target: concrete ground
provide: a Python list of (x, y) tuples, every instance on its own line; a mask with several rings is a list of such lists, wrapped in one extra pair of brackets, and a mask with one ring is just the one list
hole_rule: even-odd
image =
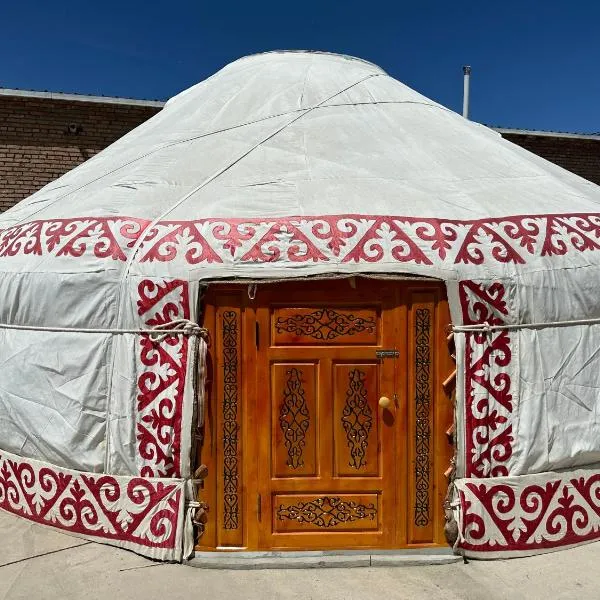
[(336, 569), (237, 571), (198, 569), (186, 566), (154, 563), (132, 553), (68, 536), (14, 517), (0, 511), (0, 600), (135, 599), (145, 600), (236, 599), (325, 599), (329, 600), (452, 599), (494, 600), (499, 599), (600, 599), (600, 542), (573, 549), (535, 557), (505, 561), (457, 563), (449, 565)]

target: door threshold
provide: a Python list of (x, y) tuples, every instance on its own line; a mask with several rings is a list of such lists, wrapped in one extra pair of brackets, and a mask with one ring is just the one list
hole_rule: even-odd
[(187, 565), (198, 568), (242, 570), (332, 568), (382, 567), (418, 566), (448, 564), (463, 561), (462, 556), (455, 555), (450, 548), (425, 548), (421, 549), (387, 550), (277, 551), (213, 552), (196, 552), (193, 557), (183, 562)]

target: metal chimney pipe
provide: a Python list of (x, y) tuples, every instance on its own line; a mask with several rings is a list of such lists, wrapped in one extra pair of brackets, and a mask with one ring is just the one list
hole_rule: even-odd
[(471, 66), (465, 65), (463, 68), (464, 80), (463, 103), (463, 117), (467, 119), (469, 118), (469, 110), (470, 88), (470, 84)]

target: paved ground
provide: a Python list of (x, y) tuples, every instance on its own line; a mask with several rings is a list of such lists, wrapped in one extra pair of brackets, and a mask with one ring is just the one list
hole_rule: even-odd
[(244, 571), (219, 571), (153, 563), (130, 552), (77, 539), (15, 518), (0, 511), (0, 600), (55, 600), (86, 599), (118, 600), (122, 598), (143, 600), (244, 599), (324, 599), (328, 600), (455, 599), (491, 600), (500, 599), (600, 599), (600, 542), (571, 550), (524, 559), (422, 567)]

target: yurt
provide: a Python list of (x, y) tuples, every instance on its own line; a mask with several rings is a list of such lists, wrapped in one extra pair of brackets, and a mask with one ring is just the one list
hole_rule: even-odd
[(168, 101), (161, 112), (88, 161), (0, 215), (0, 507), (16, 516), (161, 560), (182, 560), (197, 550), (316, 550), (429, 548), (449, 543), (467, 558), (517, 557), (569, 547), (600, 538), (600, 188), (522, 149), (410, 89), (373, 64), (349, 56), (311, 52), (274, 52), (242, 58)]

